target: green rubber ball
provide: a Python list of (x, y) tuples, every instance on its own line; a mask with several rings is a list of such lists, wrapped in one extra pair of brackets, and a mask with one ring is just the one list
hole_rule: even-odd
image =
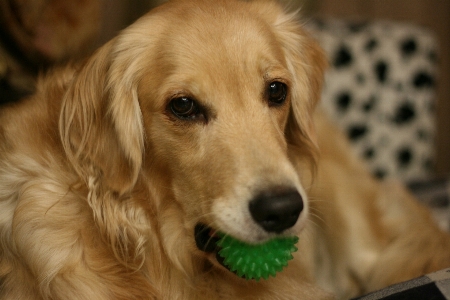
[(254, 245), (245, 243), (230, 236), (220, 234), (220, 240), (216, 243), (221, 249), (218, 253), (224, 260), (223, 262), (231, 271), (236, 273), (239, 277), (245, 277), (247, 280), (254, 279), (258, 281), (262, 278), (267, 279), (271, 276), (275, 277), (277, 272), (279, 272), (287, 265), (289, 260), (293, 258), (292, 253), (299, 249), (294, 245), (298, 242), (298, 236), (277, 238), (267, 241), (266, 243)]

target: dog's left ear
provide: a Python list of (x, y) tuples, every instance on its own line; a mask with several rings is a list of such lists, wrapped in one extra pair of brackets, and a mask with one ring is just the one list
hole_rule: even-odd
[(315, 159), (317, 151), (317, 140), (313, 120), (314, 110), (320, 98), (324, 74), (324, 72), (328, 64), (326, 57), (323, 51), (316, 41), (302, 28), (294, 14), (291, 15), (280, 12), (277, 19), (274, 22), (275, 33), (284, 50), (287, 65), (293, 77), (293, 84), (291, 88), (291, 109), (288, 122), (286, 129), (286, 136), (289, 143), (296, 146), (303, 152)]
[(139, 175), (141, 171), (144, 147), (144, 128), (139, 103), (137, 87), (142, 66), (136, 57), (141, 57), (135, 52), (144, 50), (131, 47), (132, 43), (122, 40), (118, 37), (103, 46), (74, 74), (67, 87), (62, 104), (59, 123), (60, 136), (66, 156), (75, 171), (88, 187), (87, 201), (93, 212), (95, 222), (118, 259), (129, 267), (139, 268), (145, 260), (144, 247), (149, 226), (146, 222), (145, 210), (135, 203), (136, 192), (134, 188), (139, 181)]
[(116, 48), (117, 41), (113, 40), (98, 50), (78, 71), (69, 85), (63, 100), (60, 118), (60, 135), (67, 157), (76, 171), (86, 182), (93, 179), (105, 189), (112, 191), (119, 196), (131, 190), (135, 183), (141, 168), (143, 151), (143, 140), (144, 136), (141, 113), (137, 97), (136, 84), (133, 80), (137, 80), (135, 76), (127, 75), (127, 68), (132, 68), (128, 62), (121, 60)]

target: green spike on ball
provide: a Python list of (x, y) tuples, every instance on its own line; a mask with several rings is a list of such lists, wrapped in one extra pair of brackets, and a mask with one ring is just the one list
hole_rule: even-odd
[(279, 272), (287, 265), (289, 260), (293, 258), (292, 253), (299, 249), (294, 245), (299, 241), (297, 236), (289, 237), (277, 238), (267, 241), (266, 243), (254, 245), (245, 243), (226, 235), (220, 234), (221, 239), (216, 244), (222, 248), (218, 253), (224, 259), (223, 263), (232, 271), (241, 277), (245, 277), (247, 280), (254, 279), (257, 281), (262, 278), (267, 279), (271, 276), (275, 277), (277, 272)]

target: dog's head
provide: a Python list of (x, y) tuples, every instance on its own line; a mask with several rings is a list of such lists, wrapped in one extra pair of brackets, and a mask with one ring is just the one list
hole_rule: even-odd
[[(182, 265), (181, 252), (201, 253), (194, 244), (206, 252), (214, 252), (214, 247), (207, 241), (213, 240), (215, 231), (223, 232), (248, 243), (259, 243), (278, 235), (296, 235), (304, 226), (308, 211), (308, 198), (302, 185), (302, 173), (310, 170), (296, 170), (292, 161), (293, 149), (308, 159), (313, 160), (316, 145), (312, 118), (314, 107), (319, 98), (325, 59), (317, 44), (305, 33), (292, 15), (287, 15), (275, 4), (268, 2), (237, 2), (228, 1), (177, 1), (166, 4), (142, 18), (103, 48), (81, 69), (65, 98), (60, 123), (62, 139), (68, 156), (75, 168), (95, 192), (90, 192), (93, 211), (116, 205), (121, 208), (109, 210), (122, 213), (108, 221), (105, 212), (97, 213), (105, 228), (115, 227), (109, 234), (122, 233), (120, 238), (111, 238), (123, 254), (145, 240), (145, 219), (150, 217), (145, 208), (152, 207), (163, 246), (171, 259)], [(147, 200), (132, 201), (137, 181), (144, 182), (149, 190)], [(108, 194), (108, 204), (94, 204)], [(133, 223), (140, 229), (133, 231)], [(131, 252), (143, 253), (142, 249)]]

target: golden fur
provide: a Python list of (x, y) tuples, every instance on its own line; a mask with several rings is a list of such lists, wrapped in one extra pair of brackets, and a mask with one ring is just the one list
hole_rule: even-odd
[[(0, 299), (332, 299), (331, 292), (339, 298), (346, 298), (450, 265), (450, 238), (437, 228), (427, 212), (400, 185), (376, 182), (352, 155), (345, 140), (316, 107), (326, 62), (322, 52), (291, 15), (286, 14), (274, 3), (262, 1), (249, 2), (197, 0), (169, 2), (146, 15), (99, 50), (81, 66), (57, 70), (40, 81), (36, 96), (0, 110)], [(197, 249), (194, 239), (194, 226), (202, 223), (248, 242), (260, 242), (277, 235), (265, 231), (248, 216), (248, 203), (256, 194), (278, 186), (290, 186), (303, 196), (304, 208), (296, 224), (281, 234), (300, 236), (299, 250), (287, 268), (274, 278), (257, 282), (241, 279), (221, 266), (214, 257)], [(169, 109), (172, 98), (193, 97), (204, 109), (200, 119), (177, 118)], [(277, 106), (268, 105), (265, 86), (274, 80), (283, 82), (289, 88), (286, 102)]]

